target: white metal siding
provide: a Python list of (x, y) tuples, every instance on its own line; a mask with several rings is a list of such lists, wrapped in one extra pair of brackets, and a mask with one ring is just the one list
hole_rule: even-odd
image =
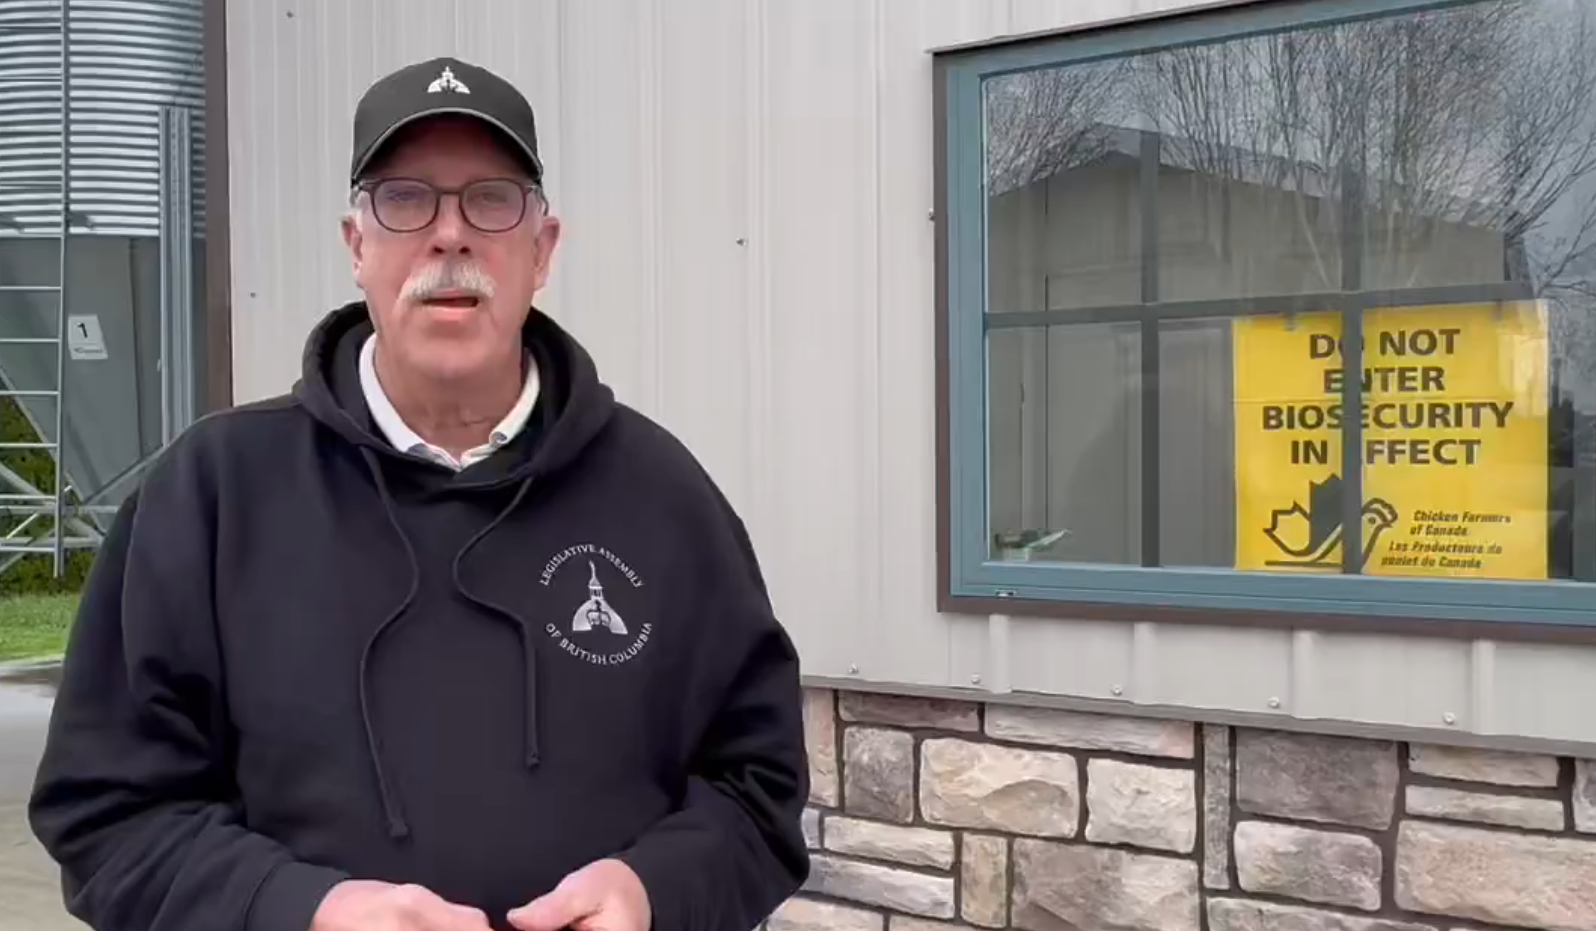
[(1009, 626), (935, 612), (932, 111), (929, 48), (1176, 7), (1123, 0), (670, 0), (292, 0), (231, 0), (229, 10), (235, 390), (241, 402), (284, 390), (296, 375), (302, 340), (315, 319), (354, 292), (337, 231), (353, 101), (378, 74), (423, 56), (452, 52), (503, 72), (529, 93), (543, 123), (554, 206), (568, 224), (552, 288), (542, 304), (586, 342), (621, 398), (671, 426), (700, 456), (748, 520), (779, 606), (812, 675), (907, 686), (984, 688), (1007, 678), (1014, 690), (1223, 713), (1442, 730), (1449, 733), (1596, 742), (1596, 651), (1558, 647), (1254, 629), (1015, 619)]

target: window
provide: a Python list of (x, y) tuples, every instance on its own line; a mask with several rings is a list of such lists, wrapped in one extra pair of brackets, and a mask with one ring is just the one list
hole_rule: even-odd
[(1457, 632), (1493, 629), (1596, 635), (1596, 0), (1490, 0), (1458, 3), (1351, 0), (1335, 3), (1269, 3), (939, 56), (937, 60), (941, 601), (945, 609), (1131, 618), (1404, 624)]

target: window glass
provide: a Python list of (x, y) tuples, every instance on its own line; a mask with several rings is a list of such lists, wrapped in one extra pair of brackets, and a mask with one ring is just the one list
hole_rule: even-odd
[(1596, 0), (1476, 3), (1199, 44), (992, 77), (985, 81), (988, 514), (991, 559), (1456, 579), (1596, 581)]
[(1141, 563), (1140, 404), (1141, 360), (1139, 327), (1134, 324), (1077, 324), (1048, 327), (1018, 327), (993, 330), (989, 344), (989, 407), (991, 551), (992, 559), (1131, 564)]
[(1144, 259), (1141, 202), (1136, 165), (1138, 133), (1123, 127), (1136, 119), (1124, 82), (1130, 70), (1126, 61), (1030, 71), (989, 81), (986, 88), (989, 272), (988, 311), (995, 313), (1031, 312), (1134, 303), (1140, 300)]

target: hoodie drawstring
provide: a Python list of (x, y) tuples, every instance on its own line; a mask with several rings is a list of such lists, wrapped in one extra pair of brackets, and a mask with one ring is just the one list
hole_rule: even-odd
[(525, 690), (524, 715), (524, 763), (528, 769), (535, 768), (540, 761), (536, 647), (524, 619), (514, 612), (484, 599), (468, 590), (461, 580), (460, 571), (464, 557), (518, 507), (528, 492), (534, 479), (529, 476), (523, 480), (509, 504), (490, 522), (469, 540), (456, 555), (452, 569), (453, 580), (458, 591), (475, 604), (497, 614), (511, 622), (521, 641), (523, 656), (523, 670)]
[[(397, 794), (386, 778), (370, 709), (369, 686), (369, 661), (377, 642), (411, 607), (419, 591), (421, 572), (415, 549), (400, 523), (396, 505), (377, 457), (370, 449), (362, 449), (362, 454), (374, 477), (379, 495), (391, 525), (403, 544), (410, 564), (411, 582), (405, 597), (368, 639), (360, 659), (359, 688), (362, 718), (373, 768), (390, 836), (400, 840), (410, 834)], [(512, 513), (524, 499), (532, 484), (532, 477), (521, 482), (512, 500), (462, 547), (453, 562), (452, 575), (456, 588), (472, 602), (512, 621), (522, 642), (526, 701), (524, 761), (528, 768), (534, 768), (539, 760), (538, 740), (536, 655), (533, 639), (527, 631), (525, 621), (513, 612), (489, 602), (466, 590), (460, 579), (460, 568), (463, 557)]]
[(415, 550), (399, 520), (396, 508), (379, 462), (370, 450), (363, 448), (362, 453), (373, 474), (385, 511), (407, 554), (411, 571), (411, 582), (405, 597), (368, 639), (361, 656), (359, 675), (359, 693), (363, 723), (376, 780), (390, 836), (396, 839), (407, 838), (409, 831), (398, 800), (383, 771), (381, 756), (371, 715), (368, 688), (368, 670), (370, 657), (377, 641), (411, 606), (417, 595), (420, 583), (420, 566)]

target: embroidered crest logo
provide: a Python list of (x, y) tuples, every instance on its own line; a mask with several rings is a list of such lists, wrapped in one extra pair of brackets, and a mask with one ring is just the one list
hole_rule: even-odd
[(440, 93), (446, 91), (464, 94), (471, 94), (470, 89), (454, 75), (451, 68), (445, 66), (438, 78), (431, 82), (428, 88), (428, 93)]
[(608, 630), (611, 634), (624, 635), (628, 633), (627, 628), (622, 618), (606, 601), (602, 585), (598, 578), (596, 565), (589, 559), (590, 579), (588, 584), (589, 598), (577, 610), (573, 616), (571, 630), (578, 633), (590, 631), (596, 626)]
[[(633, 660), (647, 647), (653, 626), (645, 621), (634, 628), (626, 621), (606, 590), (606, 578), (612, 591), (628, 592), (642, 589), (645, 583), (639, 574), (610, 550), (590, 543), (565, 548), (549, 560), (542, 571), (539, 581), (542, 586), (556, 592), (570, 592), (574, 599), (585, 593), (585, 599), (577, 603), (565, 626), (552, 622), (546, 623), (546, 633), (562, 652), (596, 666), (616, 666)], [(584, 587), (574, 591), (574, 575), (586, 567)]]

